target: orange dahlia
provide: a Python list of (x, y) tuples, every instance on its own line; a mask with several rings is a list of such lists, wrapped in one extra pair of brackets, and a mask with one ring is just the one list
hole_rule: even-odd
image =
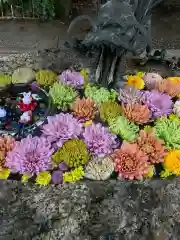
[(15, 145), (15, 141), (12, 137), (8, 136), (0, 136), (0, 171), (5, 167), (4, 164), (5, 164), (5, 160), (7, 153), (13, 149)]
[(163, 93), (165, 93), (171, 96), (171, 97), (175, 97), (180, 94), (180, 84), (179, 82), (175, 82), (168, 80), (163, 80), (161, 81), (160, 81), (156, 83), (156, 88), (155, 86), (156, 90), (157, 90)]
[(115, 150), (115, 151), (112, 155), (112, 159), (114, 160), (115, 166), (115, 171), (118, 172), (120, 178), (129, 179), (131, 180), (136, 179), (140, 180), (141, 179), (147, 174), (148, 174), (150, 165), (148, 162), (148, 157), (144, 152), (140, 150), (137, 144), (132, 144), (125, 142), (124, 141), (120, 149)]
[(131, 121), (137, 124), (144, 124), (148, 122), (150, 118), (151, 114), (150, 110), (149, 109), (146, 105), (138, 104), (140, 103), (137, 103), (133, 104), (128, 104), (123, 106), (122, 108), (124, 116)]
[(149, 132), (147, 131), (141, 130), (139, 136), (136, 141), (136, 142), (141, 150), (146, 154), (148, 155), (149, 161), (150, 162), (153, 164), (163, 162), (164, 160), (164, 158), (167, 154), (167, 152), (164, 146), (164, 141), (157, 138), (155, 136), (153, 132)]
[(76, 117), (80, 119), (80, 120), (87, 121), (94, 119), (95, 115), (97, 111), (97, 108), (94, 102), (89, 98), (82, 98), (84, 99), (77, 98), (72, 107), (73, 113)]

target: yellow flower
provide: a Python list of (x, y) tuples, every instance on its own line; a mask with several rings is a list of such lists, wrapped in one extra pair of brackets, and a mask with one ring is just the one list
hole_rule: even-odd
[(10, 170), (7, 168), (5, 168), (1, 170), (0, 173), (0, 177), (1, 181), (3, 179), (8, 179), (8, 178), (10, 174)]
[(136, 76), (138, 76), (142, 78), (145, 74), (145, 72), (138, 72), (137, 71)]
[(162, 178), (166, 178), (172, 175), (172, 173), (170, 173), (166, 168), (165, 170), (160, 172), (160, 177)]
[(143, 79), (139, 76), (133, 75), (129, 75), (131, 76), (127, 76), (127, 81), (126, 85), (130, 85), (136, 88), (137, 89), (143, 89), (145, 84)]
[(68, 182), (71, 183), (76, 182), (82, 179), (84, 175), (84, 170), (82, 166), (81, 166), (77, 168), (76, 168), (70, 172), (65, 172), (63, 176), (63, 180), (64, 182)]
[(166, 79), (175, 83), (180, 83), (180, 77), (169, 77)]
[(47, 171), (43, 171), (45, 172), (41, 172), (36, 178), (36, 184), (42, 185), (45, 186), (49, 184), (51, 180), (51, 174)]
[(148, 173), (143, 177), (148, 178), (152, 178), (153, 177), (155, 172), (155, 168), (153, 164), (152, 166), (149, 167), (149, 169)]
[(80, 72), (81, 74), (84, 78), (85, 85), (88, 84), (88, 69), (87, 68), (83, 68)]
[(85, 127), (90, 125), (94, 122), (91, 120), (88, 121), (83, 124)]
[(28, 182), (28, 180), (29, 180), (31, 176), (28, 174), (23, 174), (21, 180), (22, 183)]
[(167, 171), (177, 176), (180, 176), (180, 150), (173, 150), (168, 153), (168, 154), (165, 158), (165, 160), (163, 164), (164, 168), (168, 170)]
[(169, 117), (170, 120), (174, 120), (180, 122), (180, 118), (176, 115), (174, 114), (170, 114)]

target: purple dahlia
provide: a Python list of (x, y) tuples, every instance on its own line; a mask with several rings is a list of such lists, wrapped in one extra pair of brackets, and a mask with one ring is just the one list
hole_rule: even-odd
[(145, 91), (143, 95), (143, 103), (146, 104), (152, 113), (152, 117), (154, 118), (163, 117), (161, 116), (166, 116), (172, 113), (173, 109), (173, 103), (172, 99), (169, 95), (161, 93), (155, 90), (151, 91)]
[(113, 149), (117, 147), (117, 145), (118, 145), (116, 140), (117, 136), (115, 135), (110, 133), (107, 128), (103, 127), (100, 123), (96, 124), (93, 124), (86, 127), (85, 128), (83, 135), (84, 139), (84, 141), (88, 147), (89, 151), (94, 155), (96, 155), (100, 157), (103, 157), (111, 153)]
[(65, 84), (69, 85), (74, 88), (81, 88), (84, 84), (84, 77), (82, 76), (80, 72), (73, 71), (69, 70), (64, 70), (66, 71), (63, 71), (59, 77), (58, 77), (60, 82)]
[(32, 137), (30, 134), (29, 136), (23, 139), (19, 142), (16, 142), (15, 148), (10, 152), (7, 154), (5, 166), (8, 168), (13, 172), (18, 172), (22, 174), (27, 173), (33, 176), (34, 175), (38, 175), (40, 172), (48, 170), (52, 168), (51, 156), (55, 150), (51, 148), (51, 145), (47, 139), (43, 137)]
[(48, 123), (42, 126), (42, 131), (44, 136), (47, 137), (50, 142), (55, 142), (58, 147), (61, 147), (65, 141), (70, 140), (68, 139), (76, 138), (81, 134), (82, 130), (82, 126), (78, 121), (76, 118), (74, 118), (72, 114), (66, 113), (61, 113), (54, 116), (50, 116), (47, 118), (48, 122)]

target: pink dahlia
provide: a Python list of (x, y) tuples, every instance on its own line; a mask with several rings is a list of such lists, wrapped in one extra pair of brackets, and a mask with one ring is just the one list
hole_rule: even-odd
[(29, 136), (23, 139), (19, 142), (16, 142), (16, 144), (12, 151), (7, 154), (5, 165), (8, 168), (13, 172), (18, 172), (21, 174), (27, 173), (33, 176), (34, 174), (38, 175), (41, 171), (45, 171), (51, 169), (52, 165), (51, 160), (51, 154), (52, 156), (54, 150), (51, 148), (51, 144), (48, 141), (48, 140), (43, 137), (32, 137), (30, 134)]
[(140, 150), (137, 144), (132, 144), (125, 142), (124, 141), (120, 149), (115, 150), (115, 151), (112, 155), (112, 159), (114, 160), (115, 166), (115, 171), (118, 172), (120, 178), (128, 179), (132, 180), (134, 179), (138, 179), (138, 180), (142, 179), (144, 175), (148, 173), (149, 169), (148, 157), (144, 152)]
[(64, 70), (66, 71), (63, 71), (59, 77), (59, 81), (62, 83), (66, 84), (74, 88), (81, 88), (84, 84), (84, 77), (80, 74), (82, 73), (74, 71), (68, 70)]
[(50, 142), (56, 142), (57, 146), (60, 147), (62, 146), (64, 142), (70, 139), (75, 138), (76, 138), (81, 134), (82, 130), (82, 126), (78, 121), (76, 118), (74, 118), (72, 114), (66, 113), (61, 113), (54, 116), (49, 116), (48, 119), (47, 117), (48, 123), (42, 126), (42, 131), (44, 136), (47, 137)]
[(110, 133), (107, 128), (103, 127), (100, 123), (96, 124), (93, 124), (86, 127), (85, 128), (83, 135), (84, 139), (85, 142), (88, 147), (88, 148), (91, 153), (100, 157), (103, 157), (111, 153), (113, 149), (117, 147), (117, 143), (116, 140), (117, 136), (113, 134)]

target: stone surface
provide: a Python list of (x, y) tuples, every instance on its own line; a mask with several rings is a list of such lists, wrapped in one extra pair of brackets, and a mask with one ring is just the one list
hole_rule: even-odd
[(57, 187), (50, 186), (42, 188), (29, 184), (23, 185), (14, 181), (0, 181), (0, 240), (89, 240), (93, 239), (100, 240), (112, 239), (123, 240), (180, 240), (180, 178), (167, 180), (156, 180), (141, 182), (124, 182), (118, 181), (96, 182), (87, 182), (74, 184), (70, 184)]

